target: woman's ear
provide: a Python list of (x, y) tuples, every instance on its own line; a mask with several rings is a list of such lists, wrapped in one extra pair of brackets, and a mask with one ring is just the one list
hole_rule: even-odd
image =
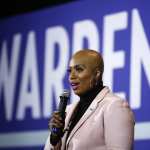
[(99, 80), (101, 75), (101, 74), (100, 70), (96, 70), (96, 79)]

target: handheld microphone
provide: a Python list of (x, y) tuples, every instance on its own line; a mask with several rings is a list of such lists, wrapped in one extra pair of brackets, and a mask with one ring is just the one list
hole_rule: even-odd
[[(60, 96), (60, 101), (58, 109), (59, 113), (63, 120), (65, 120), (65, 112), (68, 101), (70, 96), (70, 92), (68, 90), (64, 90), (64, 91)], [(55, 146), (59, 141), (63, 135), (64, 133), (62, 128), (60, 128), (52, 127), (51, 130), (50, 143)]]
[(60, 95), (60, 101), (58, 110), (60, 113), (60, 117), (61, 115), (62, 119), (65, 119), (65, 112), (66, 108), (70, 95), (69, 91), (67, 90), (63, 90), (65, 91), (61, 94), (63, 95)]

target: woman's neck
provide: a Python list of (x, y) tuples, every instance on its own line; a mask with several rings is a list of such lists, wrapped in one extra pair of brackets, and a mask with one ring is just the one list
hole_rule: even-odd
[(80, 102), (83, 103), (81, 102), (85, 103), (88, 103), (92, 101), (93, 101), (93, 100), (97, 95), (103, 88), (103, 84), (100, 84), (98, 85), (89, 91), (85, 94), (81, 96), (80, 97)]

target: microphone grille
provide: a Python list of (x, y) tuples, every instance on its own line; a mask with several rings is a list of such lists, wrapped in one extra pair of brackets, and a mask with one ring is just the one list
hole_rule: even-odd
[(68, 99), (70, 95), (70, 91), (66, 89), (65, 88), (61, 96), (68, 97)]

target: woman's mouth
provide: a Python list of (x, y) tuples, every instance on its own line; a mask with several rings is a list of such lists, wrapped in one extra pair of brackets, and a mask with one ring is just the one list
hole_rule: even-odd
[(71, 85), (73, 90), (77, 90), (79, 86), (79, 83), (71, 83)]

